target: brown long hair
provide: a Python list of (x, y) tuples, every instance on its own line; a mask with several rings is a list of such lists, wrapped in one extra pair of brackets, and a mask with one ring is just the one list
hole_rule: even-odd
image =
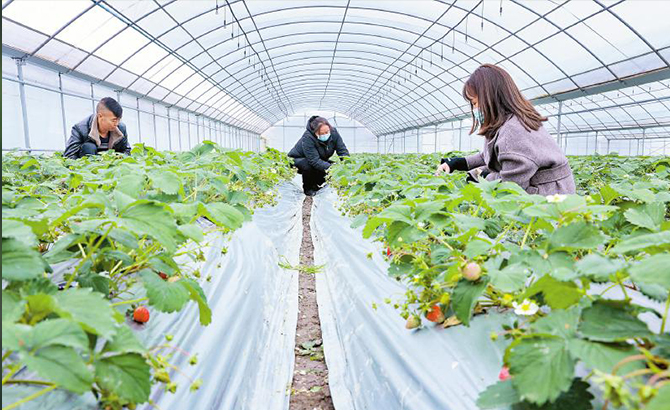
[(480, 126), (478, 134), (491, 138), (496, 134), (499, 129), (512, 115), (516, 116), (526, 130), (538, 130), (547, 118), (539, 114), (530, 102), (523, 96), (511, 77), (503, 68), (490, 64), (483, 64), (474, 71), (465, 83), (462, 93), (463, 97), (469, 101), (472, 109), (471, 96), (477, 96), (478, 105), (483, 115), (483, 124), (477, 124), (473, 114), (473, 124), (469, 134), (475, 133), (476, 125)]

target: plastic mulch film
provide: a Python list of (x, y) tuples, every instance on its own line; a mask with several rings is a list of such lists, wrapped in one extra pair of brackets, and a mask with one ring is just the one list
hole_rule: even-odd
[[(142, 327), (129, 321), (130, 325), (148, 348), (168, 343), (198, 357), (198, 364), (190, 367), (187, 355), (175, 353), (169, 361), (192, 379), (202, 378), (203, 383), (198, 391), (189, 392), (190, 380), (182, 374), (171, 372), (171, 379), (180, 385), (175, 393), (166, 393), (163, 388), (154, 386), (151, 397), (160, 409), (210, 409), (223, 410), (288, 409), (290, 385), (293, 376), (294, 350), (298, 303), (298, 275), (296, 271), (283, 269), (278, 266), (282, 260), (296, 266), (299, 262), (299, 250), (302, 237), (302, 216), (301, 207), (304, 196), (294, 181), (278, 187), (281, 196), (276, 206), (255, 210), (252, 221), (246, 223), (228, 238), (216, 233), (206, 235), (206, 246), (200, 247), (205, 255), (205, 261), (191, 267), (200, 269), (202, 279), (212, 275), (211, 281), (200, 281), (212, 311), (212, 323), (207, 326), (200, 325), (197, 304), (190, 302), (181, 312), (170, 314), (152, 312), (152, 319)], [(79, 396), (58, 390), (20, 406), (22, 410), (53, 410), (98, 409), (96, 401), (91, 393)], [(3, 386), (2, 399), (5, 406), (35, 392), (41, 388)], [(158, 351), (167, 356), (173, 350), (165, 348)], [(165, 342), (166, 333), (175, 336), (171, 342)], [(154, 408), (148, 404), (141, 407), (146, 410)]]
[[(335, 207), (337, 198), (334, 192), (327, 188), (315, 196), (311, 219), (315, 264), (326, 266), (316, 275), (317, 297), (323, 337), (325, 356), (329, 371), (329, 383), (334, 405), (337, 410), (369, 409), (458, 410), (477, 409), (475, 402), (480, 391), (496, 381), (503, 362), (504, 341), (493, 342), (489, 336), (491, 331), (498, 331), (503, 323), (511, 324), (514, 317), (498, 314), (489, 314), (473, 318), (470, 327), (459, 326), (446, 329), (428, 322), (423, 329), (409, 331), (404, 328), (405, 321), (391, 305), (384, 303), (385, 298), (397, 299), (405, 293), (405, 286), (387, 275), (388, 263), (382, 258), (379, 244), (363, 239), (360, 229), (350, 229), (351, 220), (341, 214)], [(372, 252), (372, 260), (366, 256)]]

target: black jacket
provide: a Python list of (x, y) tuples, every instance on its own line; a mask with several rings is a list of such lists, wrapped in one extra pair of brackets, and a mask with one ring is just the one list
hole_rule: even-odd
[[(71, 134), (63, 155), (68, 158), (76, 159), (81, 157), (81, 146), (88, 141), (100, 146), (100, 141), (97, 141), (90, 137), (92, 123), (95, 119), (95, 113), (72, 127)], [(121, 153), (130, 154), (131, 148), (128, 142), (126, 128), (125, 124), (119, 123), (118, 127), (122, 134), (120, 136), (110, 133), (109, 149), (113, 149), (117, 152)]]
[(336, 151), (340, 158), (350, 155), (339, 133), (336, 128), (331, 127), (331, 136), (327, 141), (323, 142), (318, 139), (315, 134), (315, 130), (311, 129), (310, 124), (315, 117), (314, 115), (309, 120), (302, 137), (290, 151), (287, 156), (294, 158), (295, 165), (301, 170), (307, 170), (309, 167), (323, 171), (327, 170), (331, 164), (328, 160)]

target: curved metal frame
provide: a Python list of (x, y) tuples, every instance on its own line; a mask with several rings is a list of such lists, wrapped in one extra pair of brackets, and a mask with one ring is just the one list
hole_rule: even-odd
[[(509, 0), (533, 15), (522, 27), (512, 32), (483, 14), (483, 0), (468, 8), (456, 2), (436, 1), (446, 7), (436, 19), (429, 19), (378, 6), (358, 6), (350, 0), (344, 5), (306, 5), (299, 7), (280, 7), (254, 14), (245, 0), (224, 0), (232, 20), (195, 36), (183, 26), (220, 9), (213, 5), (179, 23), (168, 8), (178, 0), (166, 2), (153, 1), (154, 8), (133, 20), (117, 9), (107, 0), (92, 0), (91, 4), (56, 31), (25, 57), (38, 56), (41, 49), (56, 38), (62, 31), (93, 8), (102, 7), (125, 24), (113, 37), (126, 30), (135, 30), (147, 38), (147, 42), (119, 64), (110, 63), (113, 69), (100, 81), (105, 81), (131, 59), (152, 43), (167, 53), (155, 66), (175, 57), (181, 64), (152, 81), (145, 77), (153, 67), (144, 71), (125, 88), (130, 89), (141, 79), (154, 85), (143, 95), (148, 96), (160, 87), (167, 92), (164, 98), (174, 94), (178, 97), (172, 105), (196, 111), (249, 130), (259, 132), (298, 109), (310, 107), (341, 112), (356, 120), (378, 135), (385, 135), (442, 121), (454, 121), (467, 115), (468, 105), (452, 98), (460, 94), (458, 87), (464, 77), (454, 72), (464, 64), (481, 63), (478, 58), (491, 52), (503, 58), (495, 63), (511, 63), (533, 82), (532, 89), (539, 89), (547, 96), (552, 96), (545, 87), (557, 81), (569, 81), (575, 90), (584, 90), (573, 78), (592, 71), (605, 69), (615, 81), (625, 87), (625, 81), (610, 68), (619, 62), (607, 64), (567, 30), (600, 13), (609, 13), (645, 44), (650, 51), (630, 57), (625, 62), (653, 52), (668, 69), (670, 64), (655, 47), (612, 9), (625, 0), (606, 5), (596, 0), (599, 9), (569, 25), (560, 26), (546, 17), (567, 4), (565, 0), (543, 13), (536, 12), (530, 4)], [(563, 32), (590, 55), (599, 66), (571, 76), (536, 47), (542, 42)], [(299, 37), (320, 34), (307, 31), (263, 37), (264, 30), (316, 22), (339, 25), (334, 41), (304, 41)], [(337, 20), (305, 20), (257, 25), (255, 17), (266, 17), (307, 8), (342, 11), (342, 18)], [(528, 50), (545, 59), (561, 74), (562, 78), (542, 83), (511, 59)], [(428, 25), (399, 27), (376, 21), (346, 21), (351, 10), (388, 13), (395, 16), (410, 17)], [(473, 18), (498, 28), (504, 35), (493, 44), (486, 44), (473, 33), (468, 33), (467, 22)], [(533, 43), (527, 41), (518, 34), (540, 20), (556, 28), (556, 32)], [(142, 20), (161, 12), (174, 24), (159, 34), (152, 34), (141, 26)], [(304, 67), (307, 61), (323, 57), (291, 57), (301, 52), (290, 50), (296, 47), (332, 54), (325, 64), (327, 69)], [(186, 65), (194, 72), (171, 89), (163, 88), (160, 83)], [(444, 40), (457, 34), (476, 43), (478, 52), (470, 54), (454, 44), (450, 47)], [(237, 26), (237, 33), (206, 47), (200, 41), (204, 37), (227, 29), (226, 25)], [(494, 47), (512, 37), (524, 44), (522, 49), (509, 55), (501, 55)], [(173, 49), (162, 40), (179, 27), (189, 35), (188, 41)], [(375, 51), (365, 51), (361, 57), (337, 56), (338, 51), (349, 44), (364, 45)], [(244, 47), (216, 56), (216, 47), (243, 39)], [(440, 22), (453, 9), (465, 14), (453, 27)], [(203, 79), (180, 95), (174, 90), (195, 76)], [(90, 52), (70, 70), (74, 71), (98, 52), (104, 42)], [(389, 34), (384, 36), (355, 29), (364, 25)], [(444, 44), (463, 59), (444, 58)], [(193, 46), (200, 50), (188, 59), (179, 52)], [(191, 61), (203, 55), (209, 60), (203, 65), (196, 65)], [(413, 41), (394, 35), (398, 32), (412, 33)], [(362, 36), (355, 41), (341, 40), (341, 35)], [(334, 47), (314, 50), (308, 48), (315, 43)], [(436, 28), (447, 30), (437, 38), (430, 34)], [(568, 123), (570, 114), (583, 119), (579, 111), (563, 114)], [(251, 42), (248, 34), (253, 32), (259, 39)], [(325, 80), (310, 80), (314, 75), (323, 76)], [(277, 46), (267, 47), (271, 41), (281, 41)], [(3, 5), (3, 11), (14, 1), (10, 0)], [(198, 100), (217, 90), (203, 102)], [(191, 95), (208, 83), (198, 95)], [(279, 54), (283, 48), (289, 48), (289, 52)], [(434, 59), (448, 64), (433, 64)], [(253, 61), (252, 69), (244, 60)], [(399, 45), (392, 48), (383, 42)], [(231, 101), (221, 105), (227, 96)], [(296, 41), (282, 42), (289, 37)], [(620, 126), (620, 119), (611, 117)], [(436, 44), (441, 52), (433, 51)], [(422, 48), (420, 42), (430, 43)], [(646, 104), (638, 104), (644, 111)]]

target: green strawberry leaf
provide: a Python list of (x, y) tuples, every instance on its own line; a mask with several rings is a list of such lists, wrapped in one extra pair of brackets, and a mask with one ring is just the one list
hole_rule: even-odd
[(174, 219), (168, 207), (162, 203), (146, 200), (139, 200), (134, 203), (124, 210), (118, 220), (119, 225), (124, 227), (139, 237), (147, 235), (161, 243), (168, 251), (173, 252), (176, 248), (176, 242), (175, 238), (177, 229)]
[(112, 352), (117, 353), (136, 353), (143, 354), (146, 352), (146, 348), (142, 344), (131, 329), (126, 324), (119, 324), (116, 332), (112, 338), (106, 342), (102, 351), (104, 353)]
[(559, 281), (551, 276), (545, 275), (527, 289), (523, 298), (527, 298), (535, 295), (539, 293), (543, 294), (545, 302), (553, 309), (565, 309), (579, 302), (582, 298), (582, 294), (578, 287), (572, 282)]
[(480, 393), (476, 403), (479, 409), (483, 410), (500, 408), (501, 407), (507, 407), (518, 403), (521, 399), (513, 384), (511, 378), (503, 381), (499, 381), (492, 385), (488, 386), (485, 390)]
[(10, 291), (2, 290), (2, 322), (14, 322), (18, 320), (24, 315), (26, 302), (20, 298), (20, 296), (15, 293)]
[(496, 289), (506, 293), (512, 293), (521, 290), (531, 272), (524, 265), (520, 264), (511, 264), (502, 269), (494, 269), (488, 270), (487, 274), (490, 277), (491, 283)]
[(590, 307), (583, 309), (579, 329), (580, 333), (587, 338), (594, 341), (611, 342), (618, 342), (633, 338), (650, 337), (652, 334), (645, 323), (633, 315), (627, 307), (621, 303), (616, 301), (598, 300)]
[(189, 291), (178, 282), (182, 281), (173, 282), (165, 281), (152, 271), (147, 268), (138, 273), (143, 282), (150, 305), (163, 312), (169, 313), (181, 310), (189, 299)]
[(199, 310), (200, 323), (205, 326), (209, 325), (211, 322), (212, 313), (210, 308), (207, 303), (206, 297), (203, 290), (197, 282), (191, 279), (181, 279), (178, 283), (188, 290), (190, 295), (190, 299), (194, 301), (198, 304)]
[(151, 387), (151, 379), (150, 366), (141, 355), (134, 353), (126, 353), (96, 360), (94, 364), (96, 381), (101, 387), (114, 393), (123, 399), (136, 403), (143, 403), (148, 401)]
[(547, 315), (538, 319), (530, 325), (530, 329), (537, 333), (542, 333), (555, 335), (566, 339), (570, 339), (576, 335), (580, 314), (580, 310), (576, 307), (563, 310), (556, 310), (551, 312)]
[[(609, 344), (580, 339), (573, 339), (568, 341), (568, 347), (571, 354), (586, 364), (589, 368), (599, 370), (605, 373), (611, 373), (614, 366), (622, 360), (637, 353), (636, 349), (629, 345), (625, 344)], [(642, 367), (639, 361), (625, 365), (619, 372), (623, 374)]]
[(560, 227), (551, 234), (549, 241), (554, 248), (565, 249), (588, 249), (595, 248), (605, 243), (608, 238), (595, 226), (582, 221), (579, 221), (568, 225)]
[(648, 402), (644, 409), (647, 410), (667, 410), (668, 406), (668, 403), (670, 403), (670, 384), (666, 383), (658, 389), (658, 391), (654, 397)]
[(156, 170), (149, 173), (149, 177), (152, 182), (154, 187), (167, 194), (172, 195), (177, 194), (182, 183), (179, 177), (174, 172), (167, 170)]
[(104, 337), (109, 338), (116, 332), (115, 327), (114, 310), (102, 294), (83, 287), (82, 289), (69, 289), (58, 293), (54, 298), (56, 303), (55, 310), (59, 316), (73, 320), (78, 323), (87, 331)]
[(6, 219), (2, 218), (2, 238), (12, 238), (18, 240), (28, 247), (33, 247), (37, 245), (37, 239), (32, 229), (21, 221), (10, 219)]
[(28, 344), (30, 349), (36, 349), (51, 345), (56, 345), (67, 346), (75, 348), (87, 349), (89, 341), (87, 335), (78, 324), (70, 320), (60, 319), (53, 319), (40, 322), (33, 327), (30, 333), (30, 339)]
[(571, 356), (567, 349), (564, 339), (556, 336), (540, 334), (521, 338), (512, 343), (508, 348), (506, 355), (506, 361), (510, 367), (513, 383), (523, 400), (540, 405), (555, 401), (564, 392), (570, 389), (574, 373), (575, 360)]
[(6, 280), (17, 281), (24, 281), (36, 278), (43, 274), (48, 266), (39, 253), (22, 242), (16, 239), (10, 238), (2, 238), (2, 278)]
[(661, 232), (637, 235), (633, 235), (625, 239), (611, 249), (611, 253), (624, 253), (644, 250), (650, 248), (670, 249), (670, 231), (663, 231)]
[(488, 277), (482, 277), (479, 281), (473, 282), (463, 279), (460, 280), (452, 292), (452, 306), (457, 317), (465, 326), (469, 326), (470, 320), (472, 316), (473, 310), (476, 305), (478, 299), (482, 294), (486, 288), (488, 281)]
[(540, 406), (534, 404), (523, 402), (513, 408), (515, 410), (592, 410), (593, 408), (591, 402), (594, 397), (588, 390), (590, 385), (579, 378), (575, 378), (569, 390), (561, 394), (555, 402), (551, 403), (546, 403)]
[(231, 230), (239, 229), (244, 221), (244, 215), (234, 207), (225, 203), (210, 203), (208, 204), (198, 204), (198, 210), (199, 214), (206, 217), (219, 227), (225, 227)]
[(66, 389), (78, 394), (82, 394), (89, 390), (93, 382), (93, 377), (82, 357), (72, 347), (58, 346), (48, 346), (33, 352), (21, 351), (21, 360), (30, 370), (35, 372), (42, 377), (61, 386)]
[(187, 224), (185, 225), (179, 225), (178, 228), (179, 232), (186, 237), (191, 239), (196, 242), (200, 242), (204, 239), (204, 235), (202, 229), (199, 225), (195, 224)]
[(656, 254), (645, 259), (629, 268), (629, 272), (632, 280), (638, 282), (649, 285), (660, 285), (666, 290), (670, 289), (670, 254)]

